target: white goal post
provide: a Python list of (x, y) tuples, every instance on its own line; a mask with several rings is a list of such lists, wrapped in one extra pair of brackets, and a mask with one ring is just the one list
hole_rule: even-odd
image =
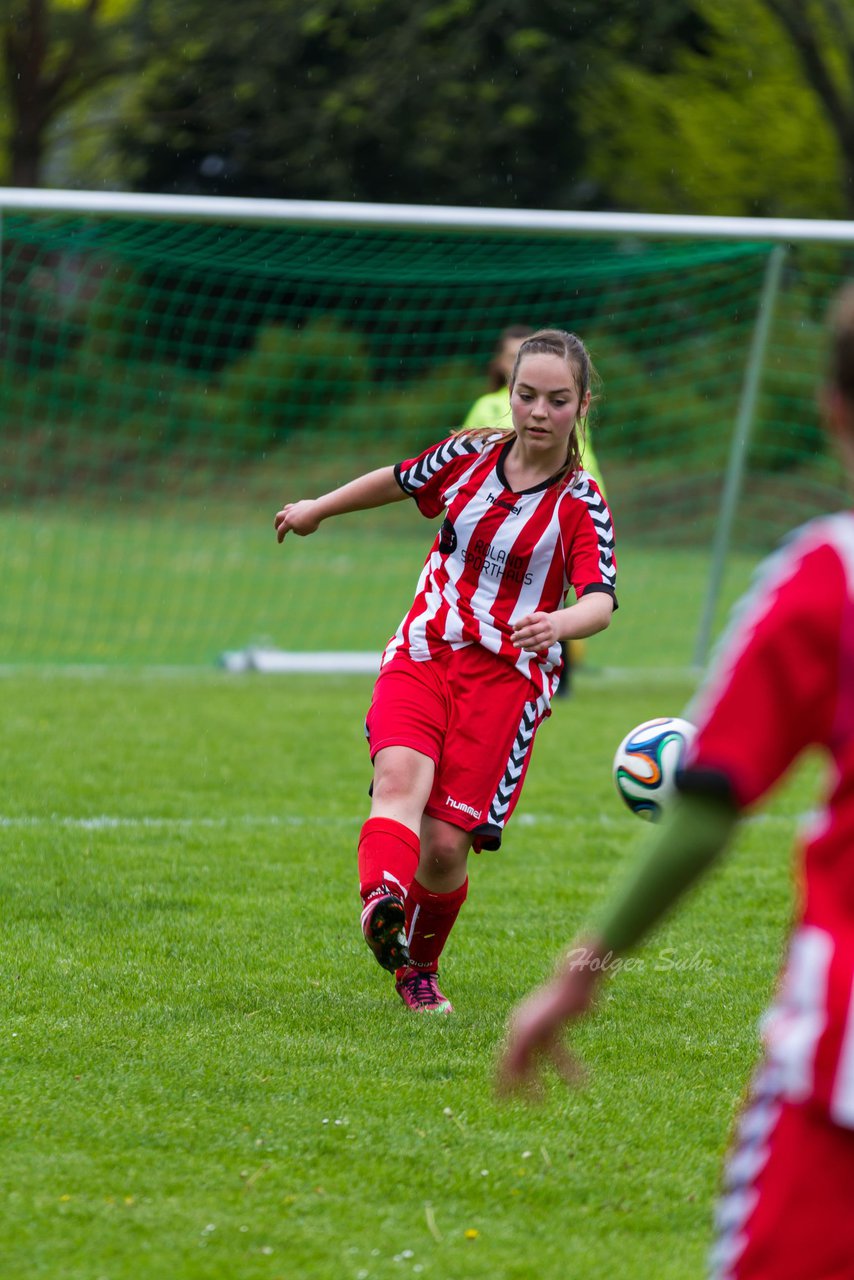
[(447, 232), (577, 238), (758, 242), (769, 246), (765, 275), (756, 311), (752, 340), (745, 356), (737, 414), (732, 425), (728, 465), (722, 477), (708, 583), (692, 659), (697, 667), (707, 659), (761, 384), (770, 328), (790, 246), (801, 244), (846, 247), (854, 245), (854, 221), (669, 215), (636, 213), (532, 210), (260, 199), (0, 188), (0, 262), (2, 266), (4, 217), (14, 213), (102, 215), (119, 218), (176, 220), (190, 223), (263, 224), (269, 227), (293, 225), (351, 229), (383, 228), (396, 231)]

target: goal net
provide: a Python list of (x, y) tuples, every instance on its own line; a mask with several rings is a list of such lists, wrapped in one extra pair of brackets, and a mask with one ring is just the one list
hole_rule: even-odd
[[(0, 195), (2, 234), (0, 289), (0, 662), (205, 664), (255, 646), (306, 654), (377, 653), (407, 607), (432, 532), (411, 504), (341, 518), (307, 540), (276, 546), (272, 516), (284, 501), (317, 494), (364, 471), (411, 455), (458, 427), (475, 399), (489, 389), (486, 371), (497, 336), (509, 324), (568, 327), (583, 336), (602, 378), (590, 431), (615, 519), (630, 617), (611, 657), (628, 663), (690, 663), (716, 553), (723, 591), (712, 602), (712, 625), (755, 561), (794, 522), (842, 503), (841, 477), (819, 428), (815, 392), (823, 365), (825, 304), (852, 264), (846, 247), (807, 242), (792, 247), (768, 297), (772, 239), (697, 236), (440, 225), (395, 226), (328, 218), (230, 216), (226, 202), (197, 201), (202, 217), (158, 212), (154, 200), (134, 211), (8, 207)], [(655, 625), (661, 594), (676, 597), (664, 640)], [(721, 542), (722, 499), (730, 484), (732, 523)], [(765, 297), (767, 338), (757, 350), (757, 325)], [(734, 465), (735, 430), (747, 447)], [(744, 407), (752, 369), (755, 403)]]

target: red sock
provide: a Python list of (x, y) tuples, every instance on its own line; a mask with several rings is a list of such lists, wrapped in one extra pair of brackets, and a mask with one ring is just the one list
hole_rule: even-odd
[(365, 822), (361, 830), (358, 851), (358, 865), (361, 895), (364, 902), (375, 891), (384, 888), (405, 898), (418, 866), (420, 847), (419, 837), (403, 824), (392, 819), (381, 817), (372, 817)]
[(421, 885), (417, 879), (412, 879), (406, 903), (406, 929), (411, 963), (414, 968), (436, 971), (439, 960), (448, 937), (467, 895), (468, 885), (467, 878), (459, 888), (449, 893), (441, 894), (430, 892)]

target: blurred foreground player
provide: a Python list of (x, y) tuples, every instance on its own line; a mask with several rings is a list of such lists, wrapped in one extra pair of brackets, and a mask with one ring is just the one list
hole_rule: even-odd
[[(792, 535), (761, 569), (754, 586), (735, 613), (707, 682), (688, 714), (700, 730), (679, 780), (682, 797), (669, 822), (649, 838), (653, 846), (632, 883), (608, 907), (553, 978), (514, 1011), (499, 1068), (499, 1084), (507, 1090), (532, 1084), (547, 1061), (569, 1080), (578, 1068), (561, 1039), (566, 1024), (592, 1010), (604, 958), (632, 948), (729, 843), (740, 814), (763, 798), (805, 748), (818, 745), (828, 757), (827, 794), (799, 849), (799, 907), (777, 992), (762, 1022), (764, 1057), (753, 1079), (725, 1168), (710, 1270), (715, 1280), (845, 1280), (854, 1277), (854, 514), (846, 512), (812, 521)], [(830, 370), (822, 401), (825, 424), (840, 453), (849, 481), (854, 481), (854, 285), (838, 298), (832, 317)]]

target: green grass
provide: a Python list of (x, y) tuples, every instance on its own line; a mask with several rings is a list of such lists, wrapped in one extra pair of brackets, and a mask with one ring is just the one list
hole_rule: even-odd
[[(13, 509), (0, 516), (0, 577), (3, 583), (3, 607), (0, 611), (0, 663), (67, 663), (213, 665), (224, 651), (262, 642), (290, 650), (380, 651), (411, 603), (417, 577), (435, 531), (409, 504), (344, 518), (307, 539), (289, 538), (278, 547), (271, 522), (277, 504), (272, 497), (240, 511), (192, 506), (155, 511), (81, 511), (78, 507)], [(698, 626), (709, 577), (709, 554), (702, 549), (618, 544), (620, 613), (609, 631), (589, 644), (593, 665), (684, 667), (693, 661)], [(757, 557), (732, 555), (716, 623), (747, 581)]]
[(366, 810), (369, 767), (361, 729), (371, 685), (367, 679), (234, 678), (216, 672), (163, 676), (117, 671), (100, 678), (20, 672), (2, 677), (0, 871), (2, 991), (0, 1249), (3, 1275), (80, 1280), (303, 1280), (481, 1280), (681, 1280), (702, 1275), (716, 1180), (731, 1118), (757, 1051), (755, 1020), (769, 992), (791, 906), (787, 871), (794, 820), (814, 797), (814, 772), (804, 770), (741, 835), (737, 850), (696, 899), (649, 943), (637, 968), (613, 979), (597, 1017), (573, 1036), (591, 1075), (586, 1090), (570, 1094), (553, 1081), (541, 1107), (495, 1100), (492, 1065), (509, 1008), (550, 967), (552, 957), (632, 862), (643, 827), (619, 805), (609, 776), (612, 751), (627, 728), (649, 715), (679, 712), (690, 691), (687, 683), (648, 679), (640, 685), (587, 674), (541, 730), (523, 800), (500, 852), (472, 860), (470, 897), (447, 949), (442, 982), (457, 1007), (451, 1019), (415, 1019), (401, 1005), (360, 939), (354, 847)]

